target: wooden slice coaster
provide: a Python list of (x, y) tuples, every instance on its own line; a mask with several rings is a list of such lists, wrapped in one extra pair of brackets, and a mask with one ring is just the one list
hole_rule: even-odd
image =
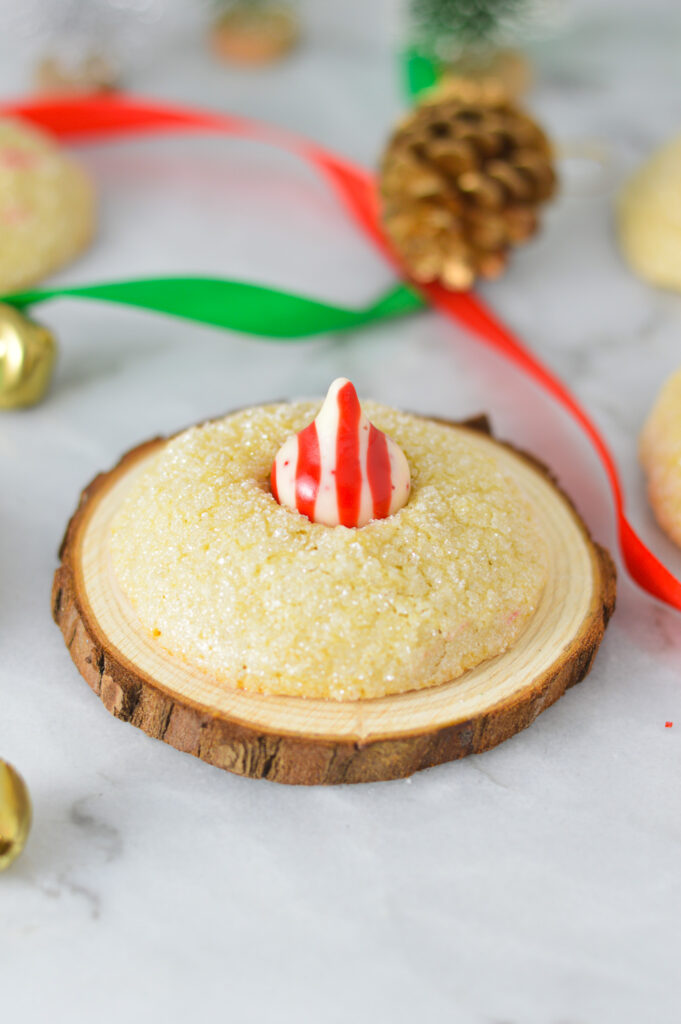
[(592, 540), (578, 514), (543, 465), (489, 436), (485, 421), (451, 426), (468, 432), (471, 442), (493, 452), (504, 470), (517, 480), (531, 502), (551, 551), (549, 576), (539, 607), (517, 643), (509, 650), (448, 684), (380, 699), (343, 702), (257, 695), (227, 689), (206, 674), (169, 655), (139, 623), (111, 574), (107, 541), (110, 523), (135, 479), (165, 441), (159, 438), (133, 449), (112, 471), (100, 475), (86, 488), (65, 535), (53, 589), (53, 612), (78, 670), (111, 713), (178, 748), (230, 772), (287, 783), (310, 784), (376, 781), (403, 777), (430, 766), (489, 749), (524, 728), (589, 671), (615, 603), (616, 575), (610, 555)]

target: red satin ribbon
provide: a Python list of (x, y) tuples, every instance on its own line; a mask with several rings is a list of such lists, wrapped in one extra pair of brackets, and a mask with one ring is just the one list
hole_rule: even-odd
[[(30, 101), (0, 105), (0, 114), (22, 116), (67, 141), (107, 139), (120, 135), (164, 133), (180, 131), (214, 132), (261, 141), (297, 154), (327, 177), (363, 230), (400, 270), (394, 256), (389, 250), (380, 225), (375, 179), (371, 174), (301, 137), (242, 118), (208, 111), (177, 107), (126, 97), (113, 96)], [(534, 379), (576, 420), (591, 442), (605, 468), (615, 504), (619, 542), (624, 561), (631, 575), (644, 590), (681, 611), (681, 584), (641, 541), (626, 518), (622, 489), (614, 459), (595, 425), (568, 389), (495, 318), (472, 292), (452, 293), (439, 286), (429, 286), (421, 289), (435, 308), (470, 331)]]

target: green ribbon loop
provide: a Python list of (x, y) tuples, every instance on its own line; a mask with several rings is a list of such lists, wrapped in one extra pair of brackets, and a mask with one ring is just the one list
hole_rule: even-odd
[(377, 300), (360, 309), (345, 308), (271, 288), (243, 282), (212, 278), (180, 277), (135, 280), (27, 291), (3, 297), (0, 301), (24, 309), (54, 298), (73, 297), (106, 301), (149, 310), (256, 336), (282, 340), (308, 337), (324, 333), (348, 330), (421, 310), (425, 305), (424, 300), (412, 289), (402, 284), (392, 287)]

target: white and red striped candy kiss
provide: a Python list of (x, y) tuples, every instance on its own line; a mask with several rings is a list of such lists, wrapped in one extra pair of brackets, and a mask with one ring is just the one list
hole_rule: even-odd
[(332, 526), (360, 527), (375, 519), (387, 518), (405, 505), (410, 494), (410, 471), (405, 455), (394, 441), (371, 424), (362, 411), (354, 386), (346, 378), (338, 378), (331, 385), (322, 407), (315, 420), (298, 434), (288, 438), (277, 454), (271, 470), (271, 486), (274, 497), (281, 504), (297, 510), (314, 522)]

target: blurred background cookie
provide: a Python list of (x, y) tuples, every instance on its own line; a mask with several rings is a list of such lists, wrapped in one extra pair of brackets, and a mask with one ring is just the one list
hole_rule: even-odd
[(681, 547), (681, 368), (665, 382), (641, 434), (640, 455), (647, 477), (649, 499), (659, 524), (672, 539)]
[(94, 191), (90, 179), (77, 163), (47, 135), (17, 120), (0, 119), (0, 294), (6, 294), (31, 285), (74, 258), (90, 243), (95, 223)]
[(681, 137), (677, 137), (656, 151), (626, 183), (619, 196), (617, 211), (618, 231), (623, 254), (632, 268), (639, 276), (655, 285), (681, 290)]

